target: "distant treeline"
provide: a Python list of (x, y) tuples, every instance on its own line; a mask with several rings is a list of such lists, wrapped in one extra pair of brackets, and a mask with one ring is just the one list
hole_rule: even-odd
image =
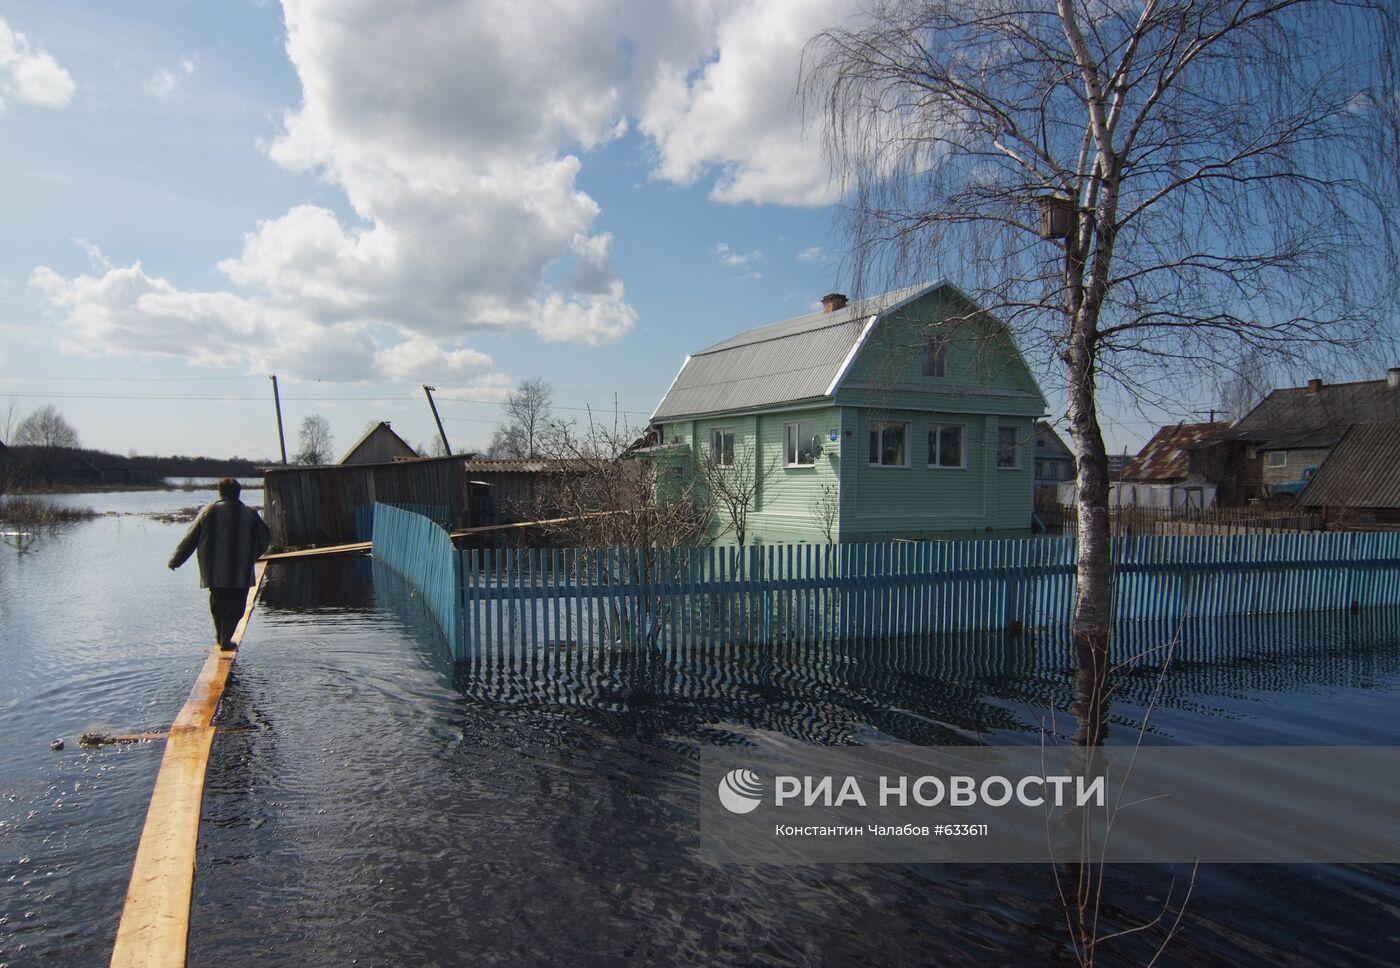
[(164, 479), (173, 478), (177, 483), (183, 478), (260, 477), (260, 468), (272, 462), (250, 460), (236, 457), (228, 459), (182, 456), (124, 456), (97, 450), (73, 448), (16, 446), (0, 449), (0, 484), (7, 482), (12, 487), (30, 487), (38, 485), (117, 485), (146, 486), (160, 484)]

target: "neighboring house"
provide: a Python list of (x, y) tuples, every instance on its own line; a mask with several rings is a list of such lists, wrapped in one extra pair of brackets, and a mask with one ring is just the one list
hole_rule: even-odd
[[(1224, 499), (1219, 481), (1233, 472), (1217, 467), (1221, 455), (1213, 446), (1230, 427), (1229, 422), (1213, 423), (1180, 423), (1160, 428), (1137, 455), (1125, 460), (1117, 470), (1109, 474), (1109, 504), (1114, 507), (1193, 508), (1211, 508)], [(1072, 482), (1059, 488), (1059, 501), (1065, 505), (1073, 504), (1076, 485)]]
[(1251, 464), (1247, 468), (1252, 477), (1242, 483), (1260, 496), (1271, 494), (1276, 486), (1300, 479), (1305, 467), (1322, 463), (1352, 425), (1400, 418), (1400, 368), (1391, 368), (1386, 379), (1329, 385), (1318, 379), (1309, 380), (1306, 386), (1274, 390), (1231, 429), (1228, 438), (1242, 445)]
[(664, 488), (694, 481), (695, 462), (706, 461), (737, 472), (759, 469), (748, 525), (754, 541), (826, 541), (822, 508), (832, 508), (831, 535), (837, 541), (854, 541), (1028, 532), (1032, 518), (1033, 425), (1046, 403), (1006, 328), (949, 283), (939, 282), (849, 304), (840, 293), (825, 297), (822, 312), (751, 330), (689, 355), (652, 418), (663, 442), (650, 450)]
[(1136, 456), (1127, 461), (1118, 480), (1110, 484), (1110, 504), (1118, 506), (1143, 506), (1173, 508), (1207, 508), (1216, 506), (1220, 479), (1226, 475), (1212, 464), (1218, 455), (1210, 446), (1231, 428), (1229, 422), (1206, 422), (1202, 423), (1181, 423), (1160, 428)]
[(1045, 421), (1036, 421), (1034, 432), (1034, 482), (1037, 499), (1046, 498), (1053, 500), (1059, 486), (1062, 482), (1074, 480), (1075, 475), (1075, 455), (1065, 444), (1053, 428)]
[(417, 459), (421, 456), (409, 443), (392, 430), (388, 422), (380, 422), (369, 428), (366, 432), (346, 453), (339, 462), (341, 465), (382, 463), (396, 460)]
[(1400, 419), (1354, 424), (1330, 451), (1297, 501), (1301, 507), (1321, 509), (1326, 513), (1329, 525), (1354, 526), (1400, 526)]

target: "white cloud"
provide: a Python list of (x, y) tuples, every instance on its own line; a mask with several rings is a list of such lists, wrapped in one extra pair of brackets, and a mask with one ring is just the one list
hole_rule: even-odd
[(761, 252), (757, 251), (746, 253), (740, 253), (735, 251), (726, 243), (721, 242), (716, 244), (714, 251), (723, 265), (732, 268), (743, 268), (758, 260), (762, 257)]
[[(578, 184), (589, 151), (619, 137), (632, 123), (655, 143), (655, 176), (686, 185), (717, 171), (716, 200), (816, 204), (832, 198), (817, 146), (803, 140), (792, 94), (801, 46), (852, 0), (537, 0), (526, 17), (511, 5), (483, 0), (439, 0), (431, 4), (387, 4), (374, 0), (284, 0), (287, 54), (301, 81), (302, 99), (265, 147), (272, 161), (290, 170), (312, 172), (343, 193), (349, 215), (307, 203), (250, 227), (239, 251), (218, 263), (228, 289), (188, 291), (136, 265), (113, 266), (91, 250), (92, 274), (64, 277), (42, 266), (32, 275), (69, 349), (184, 356), (199, 363), (246, 366), (308, 377), (423, 379), (484, 385), (491, 359), (465, 345), (472, 334), (487, 331), (530, 332), (545, 340), (598, 345), (623, 337), (637, 321), (610, 256), (612, 237), (596, 227), (600, 206)], [(147, 88), (163, 97), (197, 69), (193, 57), (154, 73)], [(53, 60), (7, 30), (0, 44), (52, 65), (72, 93), (72, 82)], [(715, 254), (748, 279), (759, 255), (725, 248)]]
[(721, 5), (712, 48), (701, 61), (674, 61), (664, 64), (641, 112), (640, 128), (655, 140), (660, 155), (655, 174), (684, 186), (711, 172), (719, 173), (710, 197), (723, 202), (775, 202), (794, 205), (824, 205), (837, 199), (818, 142), (805, 136), (795, 96), (801, 54), (806, 41), (857, 8), (853, 0), (798, 0), (784, 3), (771, 0), (739, 0)]
[(181, 290), (164, 278), (152, 277), (137, 263), (68, 279), (41, 265), (29, 280), (64, 323), (60, 347), (71, 354), (91, 356), (130, 355), (175, 357), (211, 367), (240, 367), (253, 372), (278, 372), (294, 378), (438, 382), (469, 390), (479, 386), (489, 390), (496, 386), (490, 356), (465, 347), (446, 348), (416, 336), (384, 346), (364, 323), (318, 323), (261, 299), (240, 297), (226, 292), (196, 292)]
[(456, 383), (489, 373), (493, 360), (485, 354), (469, 349), (445, 350), (435, 343), (415, 337), (378, 353), (379, 369), (387, 377), (396, 381), (419, 382), (450, 381)]
[[(35, 105), (47, 107), (61, 107), (70, 103), (76, 84), (66, 69), (48, 52), (31, 46), (27, 37), (22, 33), (12, 30), (4, 19), (0, 17), (0, 93)], [(0, 99), (0, 110), (5, 103)]]
[(825, 261), (828, 257), (824, 249), (819, 246), (814, 246), (803, 249), (795, 257), (797, 261), (813, 263)]
[(145, 86), (147, 91), (157, 97), (165, 97), (174, 91), (184, 79), (192, 75), (196, 66), (196, 59), (192, 56), (186, 56), (181, 58), (175, 68), (160, 67), (155, 70)]

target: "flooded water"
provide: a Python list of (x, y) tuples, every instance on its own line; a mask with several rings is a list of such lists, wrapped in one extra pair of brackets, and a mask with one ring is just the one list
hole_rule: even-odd
[[(1051, 870), (1029, 866), (872, 866), (764, 868), (712, 865), (699, 858), (687, 797), (700, 746), (767, 738), (789, 743), (1038, 743), (1042, 726), (1068, 730), (1069, 678), (1054, 645), (970, 637), (936, 646), (868, 646), (818, 664), (770, 649), (688, 658), (683, 665), (638, 661), (578, 662), (547, 676), (529, 668), (455, 668), (419, 601), (391, 574), (363, 559), (289, 565), (273, 570), (220, 710), (205, 798), (190, 945), (191, 965), (674, 964), (1072, 964)], [(171, 574), (163, 564), (183, 528), (128, 514), (76, 525), (41, 540), (30, 554), (0, 556), (0, 965), (101, 964), (107, 958), (162, 744), (78, 750), (81, 731), (162, 729), (177, 712), (206, 652), (208, 616), (192, 568)], [(1393, 744), (1400, 729), (1400, 615), (1306, 616), (1201, 631), (1188, 642), (1161, 689), (1150, 665), (1124, 677), (1114, 702), (1111, 741), (1130, 742), (1155, 691), (1148, 742), (1206, 744)], [(1201, 867), (1180, 926), (1158, 964), (1393, 964), (1400, 947), (1400, 870), (1390, 867)], [(1178, 897), (1191, 870), (1124, 866), (1109, 873), (1104, 934), (1153, 918), (1175, 876)], [(1165, 935), (1162, 925), (1104, 948), (1100, 964), (1146, 964)]]

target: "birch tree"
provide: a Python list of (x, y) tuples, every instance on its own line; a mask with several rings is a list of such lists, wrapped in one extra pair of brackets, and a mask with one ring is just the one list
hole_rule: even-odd
[(1400, 8), (1384, 0), (873, 0), (862, 20), (813, 38), (805, 52), (800, 94), (846, 192), (856, 292), (946, 275), (1012, 328), (1025, 351), (1040, 360), (1064, 393), (1077, 459), (1079, 559), (1073, 628), (1078, 694), (1086, 698), (1076, 740), (1087, 745), (1102, 743), (1111, 621), (1111, 573), (1106, 457), (1098, 399), (1115, 384), (1137, 401), (1210, 391), (1213, 371), (1255, 351), (1269, 364), (1305, 359), (1315, 368), (1380, 338), (1393, 347), (1394, 334), (1379, 328), (1396, 290), (1396, 21)]
[(333, 438), (328, 420), (321, 414), (312, 414), (304, 417), (299, 432), (300, 447), (293, 459), (295, 463), (309, 465), (328, 465), (333, 459)]

